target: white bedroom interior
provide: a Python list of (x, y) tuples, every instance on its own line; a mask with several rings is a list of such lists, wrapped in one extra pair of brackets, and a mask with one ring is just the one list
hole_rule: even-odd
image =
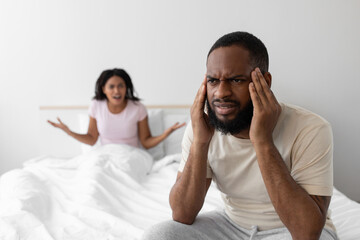
[[(95, 81), (103, 69), (118, 67), (126, 69), (132, 77), (137, 92), (145, 105), (191, 105), (203, 77), (207, 52), (216, 39), (226, 33), (239, 30), (251, 32), (262, 40), (268, 48), (270, 59), (270, 71), (273, 77), (273, 90), (280, 101), (302, 106), (322, 116), (332, 124), (334, 138), (334, 185), (353, 200), (360, 201), (360, 174), (360, 152), (358, 136), (360, 132), (359, 94), (360, 36), (358, 29), (360, 25), (360, 2), (355, 0), (284, 1), (240, 1), (236, 0), (222, 1), (184, 1), (146, 0), (124, 1), (109, 0), (103, 1), (88, 0), (70, 1), (21, 0), (17, 1), (4, 0), (0, 2), (0, 81), (1, 85), (0, 104), (0, 174), (21, 166), (24, 161), (43, 154), (55, 154), (48, 149), (61, 149), (57, 154), (68, 157), (75, 153), (70, 149), (74, 141), (48, 125), (42, 118), (40, 106), (87, 106), (93, 95)], [(59, 116), (72, 127), (71, 123), (59, 111)], [(52, 131), (51, 138), (42, 131)]]

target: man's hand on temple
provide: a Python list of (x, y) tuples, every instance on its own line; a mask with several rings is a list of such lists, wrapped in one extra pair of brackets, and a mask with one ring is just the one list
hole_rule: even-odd
[(259, 68), (257, 68), (251, 73), (252, 81), (249, 86), (250, 95), (253, 103), (254, 109), (253, 116), (250, 128), (250, 139), (254, 145), (257, 144), (264, 144), (273, 142), (272, 134), (277, 122), (281, 112), (281, 107), (273, 93), (270, 88), (267, 82), (271, 83), (271, 76), (262, 74)]
[(209, 120), (207, 115), (204, 111), (205, 104), (206, 98), (206, 84), (207, 82), (206, 77), (198, 91), (193, 104), (191, 108), (191, 116), (192, 126), (194, 137), (194, 144), (209, 144), (214, 133), (214, 128), (209, 124)]

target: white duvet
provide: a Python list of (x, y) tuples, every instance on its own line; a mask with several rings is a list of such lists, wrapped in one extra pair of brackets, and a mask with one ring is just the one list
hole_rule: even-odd
[(130, 239), (139, 239), (144, 229), (160, 221), (172, 218), (168, 202), (168, 196), (170, 188), (175, 180), (177, 169), (177, 163), (180, 158), (179, 154), (168, 156), (154, 164), (151, 156), (143, 150), (124, 145), (106, 145), (72, 159), (60, 159), (45, 157), (30, 160), (24, 163), (24, 168), (11, 171), (3, 175), (0, 182), (0, 240), (31, 239), (37, 240), (48, 239), (83, 239), (91, 240)]
[[(71, 240), (80, 239), (92, 240), (139, 239), (146, 228), (160, 221), (171, 219), (171, 213), (168, 201), (168, 195), (176, 177), (180, 154), (170, 155), (154, 163), (152, 157), (145, 151), (125, 145), (105, 145), (87, 153), (71, 159), (62, 159), (43, 157), (26, 161), (22, 169), (17, 169), (4, 174), (0, 180), (0, 240)], [(341, 239), (360, 239), (360, 209), (359, 204), (353, 202), (336, 190), (331, 204), (333, 219)], [(211, 185), (202, 211), (206, 211), (221, 207), (220, 195)], [(359, 226), (358, 230), (351, 226)]]

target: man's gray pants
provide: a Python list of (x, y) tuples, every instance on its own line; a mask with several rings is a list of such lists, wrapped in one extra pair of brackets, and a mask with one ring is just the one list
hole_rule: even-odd
[[(157, 224), (146, 230), (142, 238), (144, 240), (188, 240), (192, 239), (201, 240), (291, 240), (292, 238), (290, 232), (285, 228), (281, 228), (263, 231), (258, 231), (257, 227), (255, 226), (250, 230), (240, 227), (227, 216), (224, 211), (211, 211), (211, 212), (200, 214), (192, 225), (181, 224), (181, 223), (170, 220)], [(320, 240), (336, 240), (338, 239), (335, 233), (327, 229), (323, 229)]]

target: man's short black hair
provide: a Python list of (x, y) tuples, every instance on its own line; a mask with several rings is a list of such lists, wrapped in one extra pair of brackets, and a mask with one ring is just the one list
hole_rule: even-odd
[(211, 52), (218, 48), (223, 47), (227, 47), (235, 45), (242, 47), (249, 51), (250, 55), (250, 60), (253, 67), (259, 67), (262, 72), (268, 72), (269, 60), (268, 53), (266, 48), (262, 41), (250, 33), (246, 32), (237, 31), (237, 32), (228, 33), (217, 40), (211, 48), (209, 52), (207, 58), (211, 53)]

